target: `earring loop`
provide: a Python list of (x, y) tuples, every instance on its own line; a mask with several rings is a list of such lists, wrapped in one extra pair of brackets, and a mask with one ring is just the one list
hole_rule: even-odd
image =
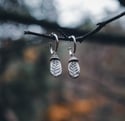
[(76, 39), (74, 35), (72, 35), (68, 37), (70, 38), (68, 39), (72, 38), (74, 43), (74, 48), (72, 52), (71, 49), (73, 48), (69, 47), (69, 53), (70, 55), (74, 55), (76, 51)]
[(54, 33), (51, 33), (51, 35), (55, 38), (56, 42), (55, 47), (53, 50), (52, 43), (50, 45), (50, 52), (52, 55), (55, 51), (56, 53), (58, 48), (59, 42), (58, 36)]

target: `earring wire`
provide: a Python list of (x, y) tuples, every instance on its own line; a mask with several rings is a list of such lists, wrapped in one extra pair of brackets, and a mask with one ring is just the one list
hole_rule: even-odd
[(52, 43), (50, 43), (50, 52), (52, 55), (55, 51), (56, 53), (58, 48), (59, 42), (58, 36), (54, 33), (51, 33), (51, 36), (55, 37), (56, 42), (55, 47), (53, 50)]
[(76, 43), (76, 39), (74, 35), (70, 35), (72, 36), (69, 36), (69, 38), (73, 39), (74, 45), (73, 53), (71, 49), (73, 48), (70, 47), (68, 48), (69, 52), (69, 53), (71, 56), (75, 54), (76, 50), (76, 45), (77, 47)]

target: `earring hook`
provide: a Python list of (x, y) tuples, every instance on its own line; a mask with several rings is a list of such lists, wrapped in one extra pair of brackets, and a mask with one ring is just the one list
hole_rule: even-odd
[(76, 39), (74, 35), (70, 35), (72, 36), (69, 36), (69, 38), (72, 38), (74, 43), (74, 46), (73, 53), (71, 49), (73, 48), (70, 47), (68, 48), (69, 52), (69, 53), (71, 56), (75, 54), (76, 50)]
[(53, 50), (52, 43), (50, 43), (50, 52), (52, 55), (55, 51), (56, 53), (58, 48), (59, 42), (58, 36), (54, 33), (51, 33), (52, 36), (55, 37), (56, 42), (55, 47)]

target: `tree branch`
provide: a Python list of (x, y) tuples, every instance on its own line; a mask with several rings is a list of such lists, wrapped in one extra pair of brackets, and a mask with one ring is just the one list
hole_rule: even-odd
[[(98, 32), (104, 27), (108, 24), (120, 18), (125, 15), (125, 12), (122, 12), (122, 13), (112, 18), (102, 22), (96, 24), (97, 26), (95, 29), (89, 32), (84, 35), (76, 37), (76, 41), (78, 42), (82, 42), (86, 39), (90, 37)], [(54, 37), (50, 35), (37, 33), (29, 31), (25, 31), (24, 34), (28, 34), (44, 37), (45, 38), (54, 40), (55, 38)], [(65, 36), (66, 37), (59, 37), (59, 40), (71, 41), (73, 40), (69, 38)]]
[(22, 14), (18, 12), (14, 11), (16, 12), (9, 11), (8, 9), (8, 11), (1, 8), (0, 9), (0, 22), (6, 22), (10, 21), (23, 24), (28, 25), (32, 25), (33, 24), (41, 26), (44, 28), (50, 29), (54, 30), (52, 29), (58, 29), (59, 27), (60, 26), (56, 23), (52, 22), (53, 23), (46, 21), (48, 20), (38, 20), (27, 13), (28, 14)]

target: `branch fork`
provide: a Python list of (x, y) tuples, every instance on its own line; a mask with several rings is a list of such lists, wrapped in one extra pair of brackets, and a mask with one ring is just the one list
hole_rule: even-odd
[[(96, 28), (89, 32), (84, 35), (76, 37), (76, 41), (81, 43), (82, 42), (86, 39), (87, 39), (91, 36), (97, 33), (98, 32), (104, 27), (108, 24), (124, 16), (125, 14), (125, 12), (123, 12), (118, 15), (105, 21), (101, 22), (96, 24), (97, 27)], [(28, 34), (42, 37), (49, 39), (55, 40), (54, 39), (51, 35), (50, 35), (38, 33), (33, 32), (29, 31), (24, 31), (24, 34)], [(72, 39), (67, 36), (64, 32), (60, 31), (63, 36), (64, 37), (59, 37), (59, 40), (68, 41), (72, 41)]]

